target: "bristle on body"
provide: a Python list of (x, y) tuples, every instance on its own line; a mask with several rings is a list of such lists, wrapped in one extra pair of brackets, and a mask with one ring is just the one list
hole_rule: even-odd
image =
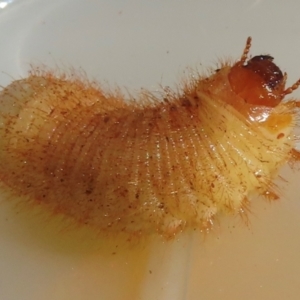
[(120, 95), (105, 92), (88, 81), (62, 75), (55, 76), (52, 72), (33, 70), (29, 77), (14, 82), (1, 92), (0, 101), (2, 108), (0, 119), (0, 181), (19, 195), (28, 197), (32, 203), (39, 204), (54, 212), (68, 216), (80, 224), (86, 224), (104, 232), (125, 232), (142, 235), (157, 233), (169, 238), (186, 228), (198, 228), (203, 230), (212, 226), (215, 217), (221, 213), (246, 214), (251, 194), (277, 196), (272, 188), (279, 169), (285, 163), (299, 160), (298, 152), (294, 149), (295, 139), (292, 131), (296, 125), (296, 115), (299, 105), (298, 101), (282, 101), (285, 95), (298, 87), (299, 82), (285, 90), (285, 77), (269, 56), (263, 55), (247, 60), (252, 39), (248, 39), (246, 48), (240, 60), (233, 64), (225, 63), (207, 78), (200, 77), (188, 83), (180, 94), (173, 94), (161, 101), (149, 92), (143, 93), (138, 101), (125, 99)]

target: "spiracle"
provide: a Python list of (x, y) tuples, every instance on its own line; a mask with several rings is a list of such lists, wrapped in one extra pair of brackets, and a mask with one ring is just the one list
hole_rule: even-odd
[(0, 119), (0, 181), (17, 195), (24, 197), (32, 204), (41, 205), (50, 211), (70, 217), (78, 224), (86, 224), (102, 232), (123, 232), (138, 235), (157, 233), (170, 238), (187, 228), (198, 228), (203, 231), (211, 227), (217, 215), (224, 213), (245, 215), (251, 194), (262, 195), (274, 199), (278, 198), (273, 183), (281, 166), (299, 160), (300, 155), (294, 148), (297, 137), (292, 133), (297, 124), (297, 114), (300, 104), (298, 100), (281, 101), (300, 85), (300, 80), (289, 88), (285, 89), (286, 75), (274, 64), (272, 56), (262, 55), (247, 58), (252, 41), (249, 37), (242, 56), (236, 63), (223, 62), (208, 76), (187, 79), (181, 92), (169, 93), (162, 99), (149, 92), (143, 93), (139, 99), (126, 99), (121, 94), (105, 92), (95, 84), (75, 76), (57, 75), (50, 71), (32, 70), (27, 78), (15, 81), (2, 90), (0, 97), (1, 112)]

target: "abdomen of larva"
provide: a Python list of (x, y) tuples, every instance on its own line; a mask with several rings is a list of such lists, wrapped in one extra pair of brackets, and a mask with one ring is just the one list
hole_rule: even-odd
[[(298, 102), (280, 102), (285, 95), (295, 89), (297, 84), (290, 89), (284, 90), (285, 77), (277, 78), (275, 84), (272, 76), (266, 76), (252, 70), (257, 57), (245, 62), (249, 48), (246, 47), (242, 59), (233, 65), (223, 64), (217, 72), (206, 78), (194, 79), (186, 85), (181, 94), (173, 94), (161, 102), (150, 93), (143, 94), (139, 102), (124, 100), (121, 96), (107, 93), (87, 82), (83, 82), (76, 78), (55, 77), (51, 72), (33, 72), (28, 78), (16, 81), (1, 92), (2, 115), (0, 119), (0, 180), (16, 194), (27, 197), (31, 203), (42, 204), (51, 211), (69, 216), (80, 224), (87, 224), (102, 231), (126, 232), (140, 234), (157, 232), (166, 236), (172, 236), (185, 228), (191, 227), (205, 229), (213, 223), (214, 216), (220, 212), (243, 213), (248, 202), (248, 196), (252, 194), (273, 194), (272, 182), (280, 166), (291, 159), (295, 140), (291, 132), (295, 124), (295, 110)], [(248, 91), (240, 87), (240, 79), (245, 71), (256, 86), (261, 104), (252, 88)], [(261, 58), (256, 68), (262, 69), (271, 59)], [(263, 98), (267, 84), (272, 87), (272, 93)]]

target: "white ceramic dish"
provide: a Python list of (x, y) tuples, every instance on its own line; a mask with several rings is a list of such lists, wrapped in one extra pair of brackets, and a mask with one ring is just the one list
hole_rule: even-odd
[[(299, 1), (288, 2), (271, 0), (239, 1), (195, 1), (148, 1), (128, 0), (124, 1), (34, 0), (0, 1), (0, 85), (5, 86), (12, 80), (26, 75), (30, 64), (38, 65), (42, 64), (64, 70), (71, 66), (77, 69), (82, 68), (90, 78), (138, 91), (141, 87), (155, 91), (159, 85), (174, 87), (188, 66), (213, 66), (217, 59), (231, 56), (236, 59), (241, 55), (247, 36), (253, 36), (252, 54), (270, 53), (289, 76), (288, 82), (292, 83), (300, 77), (300, 34)], [(37, 221), (27, 222), (26, 218), (14, 214), (6, 202), (0, 205), (0, 300), (21, 300), (115, 299), (186, 299), (190, 300), (203, 299), (249, 299), (265, 300), (298, 299), (300, 292), (300, 254), (299, 187), (300, 173), (285, 170), (285, 176), (289, 182), (282, 193), (285, 197), (276, 204), (254, 202), (250, 229), (238, 222), (224, 221), (219, 231), (205, 239), (198, 236), (178, 239), (172, 247), (167, 243), (153, 246), (148, 249), (128, 249), (123, 253), (113, 249), (117, 246), (113, 242), (103, 250), (103, 241), (89, 249), (90, 240), (83, 245), (71, 242), (65, 233), (59, 232), (55, 238), (50, 227), (35, 228)], [(300, 96), (299, 90), (294, 96)]]

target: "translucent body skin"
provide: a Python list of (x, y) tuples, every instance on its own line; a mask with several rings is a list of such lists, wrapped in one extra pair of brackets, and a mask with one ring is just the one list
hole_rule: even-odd
[(0, 120), (0, 180), (18, 195), (25, 196), (31, 204), (42, 204), (51, 211), (69, 216), (80, 224), (86, 224), (105, 232), (127, 232), (131, 234), (142, 235), (156, 232), (170, 238), (187, 227), (205, 229), (211, 226), (216, 215), (222, 212), (236, 214), (245, 212), (249, 195), (256, 194), (277, 198), (271, 184), (281, 165), (297, 159), (298, 155), (294, 148), (295, 138), (292, 131), (296, 123), (297, 101), (282, 102), (283, 97), (298, 87), (298, 83), (284, 91), (285, 78), (269, 56), (257, 56), (246, 62), (250, 42), (249, 38), (242, 59), (232, 65), (225, 62), (218, 71), (205, 78), (201, 77), (188, 82), (181, 94), (168, 96), (163, 103), (149, 93), (142, 95), (138, 102), (126, 101), (121, 97), (106, 94), (88, 82), (84, 83), (75, 78), (56, 77), (49, 72), (34, 72), (27, 78), (14, 82), (1, 92), (2, 116)]

